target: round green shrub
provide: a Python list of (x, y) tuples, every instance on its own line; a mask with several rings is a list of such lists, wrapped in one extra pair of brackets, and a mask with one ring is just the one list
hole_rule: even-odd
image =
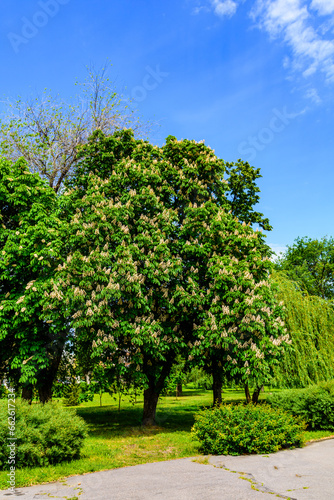
[(334, 430), (334, 380), (323, 382), (303, 389), (295, 389), (285, 390), (271, 395), (267, 398), (267, 402), (274, 408), (280, 408), (290, 413), (290, 414), (299, 416), (305, 420), (309, 429), (316, 430)]
[(200, 451), (205, 454), (230, 455), (236, 455), (256, 453), (268, 453), (275, 452), (283, 448), (299, 447), (303, 445), (303, 432), (305, 428), (304, 422), (279, 409), (274, 409), (267, 405), (240, 405), (224, 405), (205, 410), (195, 416), (195, 423), (192, 428), (193, 437), (200, 441)]
[[(87, 427), (83, 419), (75, 414), (75, 410), (64, 408), (52, 402), (45, 404), (29, 404), (17, 400), (15, 406), (15, 435), (16, 439), (15, 462), (16, 468), (23, 467), (43, 466), (68, 461), (79, 457), (83, 442), (87, 434)], [(8, 463), (9, 450), (8, 445), (9, 441), (8, 410), (7, 402), (2, 402), (0, 408), (0, 470), (8, 470), (10, 465)]]

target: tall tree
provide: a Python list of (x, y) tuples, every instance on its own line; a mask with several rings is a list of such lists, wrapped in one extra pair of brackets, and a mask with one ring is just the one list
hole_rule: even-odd
[(331, 237), (325, 237), (319, 240), (306, 237), (302, 238), (297, 238), (292, 246), (288, 246), (287, 250), (276, 262), (276, 269), (284, 271), (289, 278), (298, 283), (301, 288), (312, 295), (316, 295), (324, 299), (333, 301), (334, 297), (334, 239)]
[(106, 66), (98, 70), (91, 67), (88, 71), (88, 76), (85, 82), (79, 85), (81, 91), (76, 97), (69, 101), (62, 100), (59, 96), (46, 92), (40, 97), (9, 103), (7, 115), (2, 121), (0, 129), (0, 154), (14, 161), (22, 157), (26, 159), (29, 169), (33, 172), (37, 172), (46, 179), (51, 187), (58, 192), (65, 180), (70, 175), (76, 165), (78, 148), (87, 142), (88, 138), (94, 131), (99, 130), (106, 134), (112, 134), (115, 130), (130, 126), (139, 133), (146, 133), (149, 125), (141, 123), (124, 99), (109, 82)]
[[(54, 292), (64, 296), (63, 306), (72, 315), (72, 326), (75, 330), (78, 353), (87, 353), (107, 370), (117, 366), (117, 371), (130, 373), (135, 383), (145, 382), (143, 424), (150, 424), (154, 422), (158, 398), (176, 357), (187, 346), (175, 322), (177, 304), (172, 300), (181, 270), (181, 261), (177, 255), (171, 253), (170, 240), (174, 232), (174, 224), (177, 219), (175, 211), (163, 205), (163, 195), (173, 196), (172, 188), (163, 182), (161, 175), (161, 150), (141, 141), (135, 141), (130, 132), (121, 132), (109, 138), (97, 133), (81, 151), (82, 156), (78, 175), (70, 182), (74, 187), (64, 194), (66, 207), (74, 211), (69, 230), (69, 240), (72, 250), (66, 261), (58, 269)], [(59, 300), (55, 296), (52, 302), (58, 306)]]
[[(213, 346), (211, 333), (225, 339), (225, 318), (230, 319), (230, 297), (225, 276), (234, 276), (235, 300), (243, 303), (235, 308), (235, 316), (245, 323), (237, 328), (242, 338), (248, 328), (253, 334), (246, 337), (244, 351), (255, 352), (248, 362), (255, 371), (267, 370), (267, 364), (260, 362), (276, 344), (287, 343), (288, 337), (282, 336), (279, 324), (265, 328), (263, 316), (272, 314), (259, 309), (265, 307), (269, 288), (262, 282), (266, 271), (266, 250), (261, 236), (245, 223), (241, 224), (231, 213), (231, 206), (225, 195), (228, 181), (223, 181), (224, 163), (204, 144), (193, 141), (178, 141), (173, 137), (168, 138), (163, 149), (135, 139), (130, 131), (124, 131), (107, 138), (100, 132), (94, 134), (87, 145), (81, 148), (77, 171), (69, 183), (69, 190), (64, 193), (65, 209), (75, 210), (68, 233), (71, 252), (65, 262), (59, 266), (54, 284), (52, 305), (71, 311), (72, 323), (80, 350), (107, 367), (117, 366), (145, 385), (143, 424), (154, 424), (158, 399), (173, 364), (179, 355), (187, 355), (192, 347), (201, 344), (197, 330)], [(231, 350), (235, 343), (235, 333), (224, 340)], [(258, 286), (262, 296), (253, 297)], [(222, 356), (220, 362), (224, 364), (230, 360)]]
[(36, 174), (29, 172), (26, 162), (22, 159), (15, 163), (0, 159), (0, 204), (1, 208), (0, 249), (0, 361), (2, 369), (17, 383), (23, 386), (23, 394), (26, 399), (31, 399), (33, 384), (38, 388), (41, 401), (46, 402), (51, 396), (51, 387), (57, 371), (64, 345), (69, 333), (68, 327), (63, 317), (54, 322), (52, 317), (44, 314), (43, 305), (46, 291), (53, 276), (63, 246), (57, 238), (60, 222), (58, 215), (58, 201), (54, 191)]

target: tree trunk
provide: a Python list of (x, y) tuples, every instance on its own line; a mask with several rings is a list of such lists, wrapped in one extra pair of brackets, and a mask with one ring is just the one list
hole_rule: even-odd
[(220, 374), (214, 371), (213, 376), (213, 405), (220, 405), (222, 402), (222, 380)]
[(176, 397), (180, 397), (182, 394), (182, 383), (178, 383), (176, 386)]
[(249, 389), (248, 385), (245, 385), (245, 393), (247, 404), (250, 404), (251, 402), (251, 398)]
[(44, 381), (43, 385), (40, 386), (38, 390), (40, 402), (44, 404), (52, 400), (52, 388), (53, 380), (51, 381)]
[(22, 399), (30, 404), (32, 403), (33, 393), (33, 386), (31, 385), (27, 385), (29, 386), (24, 386), (22, 389)]
[(144, 390), (144, 402), (143, 417), (142, 426), (151, 426), (156, 424), (155, 420), (156, 414), (156, 410), (159, 397), (161, 392), (164, 387), (166, 379), (170, 373), (175, 358), (171, 356), (165, 361), (166, 362), (162, 365), (162, 369), (159, 376), (157, 378), (154, 373), (150, 372), (149, 368), (146, 361), (145, 365), (148, 382), (148, 388)]
[(257, 404), (260, 392), (261, 392), (262, 387), (257, 387), (254, 391), (252, 396), (252, 400), (253, 404)]
[(52, 400), (52, 389), (53, 383), (57, 374), (58, 369), (61, 359), (62, 351), (55, 357), (54, 357), (50, 363), (50, 366), (42, 371), (39, 378), (38, 389), (39, 396), (40, 402), (44, 404)]
[(150, 387), (144, 390), (144, 404), (143, 417), (142, 426), (149, 426), (156, 425), (155, 419), (156, 415), (156, 409), (159, 397), (159, 393), (155, 389), (154, 385), (151, 383)]

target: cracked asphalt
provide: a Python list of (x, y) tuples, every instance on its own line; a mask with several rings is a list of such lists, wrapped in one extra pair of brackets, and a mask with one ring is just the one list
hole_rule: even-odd
[(217, 456), (190, 458), (146, 464), (71, 477), (59, 482), (17, 489), (14, 494), (6, 490), (0, 491), (1, 500), (19, 498), (23, 500), (38, 500), (50, 498), (58, 499), (101, 500), (213, 500), (225, 499), (232, 500), (272, 499), (276, 494), (276, 498), (330, 500), (334, 500), (334, 439), (311, 444), (302, 449), (286, 450), (267, 455), (229, 456)]

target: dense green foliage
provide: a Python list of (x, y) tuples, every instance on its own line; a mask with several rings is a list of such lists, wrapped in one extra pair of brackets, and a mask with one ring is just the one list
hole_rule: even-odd
[(45, 294), (50, 285), (58, 262), (60, 250), (64, 247), (56, 237), (60, 222), (58, 215), (57, 200), (54, 191), (45, 184), (38, 175), (29, 172), (27, 164), (22, 160), (15, 163), (0, 159), (0, 306), (0, 372), (6, 372), (13, 382), (24, 384), (38, 383), (40, 391), (47, 378), (52, 378), (50, 370), (56, 372), (68, 329), (63, 317), (51, 318), (44, 311)]
[(239, 160), (235, 163), (226, 163), (227, 182), (228, 188), (226, 193), (226, 197), (229, 202), (233, 216), (237, 217), (240, 221), (248, 223), (257, 223), (262, 228), (268, 231), (272, 229), (268, 219), (263, 217), (263, 214), (255, 211), (254, 207), (260, 200), (259, 194), (260, 190), (255, 181), (263, 176), (260, 175), (260, 169), (255, 169), (248, 164), (250, 163)]
[(252, 453), (270, 453), (275, 452), (282, 448), (289, 448), (302, 446), (304, 425), (302, 421), (297, 419), (281, 410), (272, 408), (266, 405), (242, 405), (223, 405), (201, 412), (195, 417), (196, 421), (192, 429), (193, 437), (200, 441), (200, 451), (205, 454), (230, 455), (238, 455)]
[[(63, 408), (53, 403), (28, 405), (27, 403), (16, 401), (15, 418), (16, 455), (15, 460), (15, 467), (42, 466), (68, 461), (78, 457), (87, 433), (85, 422), (71, 410)], [(9, 469), (8, 459), (9, 455), (8, 446), (8, 412), (7, 405), (0, 405), (0, 469), (5, 470)]]
[(267, 398), (268, 403), (275, 408), (280, 408), (294, 415), (301, 416), (307, 423), (309, 429), (328, 430), (334, 430), (334, 380), (325, 382), (302, 389), (288, 390), (273, 394)]
[(334, 300), (334, 239), (331, 237), (327, 238), (325, 237), (320, 240), (305, 237), (296, 239), (293, 245), (288, 247), (287, 251), (276, 261), (276, 268), (285, 272), (289, 278), (298, 283), (301, 288), (310, 294), (318, 296), (324, 299), (330, 300)]
[(284, 321), (292, 340), (293, 349), (285, 352), (279, 364), (275, 368), (275, 384), (280, 387), (303, 387), (334, 378), (334, 309), (329, 302), (317, 296), (313, 296), (301, 291), (297, 284), (287, 279), (283, 272), (275, 272), (272, 277), (277, 286), (277, 298), (285, 303)]

